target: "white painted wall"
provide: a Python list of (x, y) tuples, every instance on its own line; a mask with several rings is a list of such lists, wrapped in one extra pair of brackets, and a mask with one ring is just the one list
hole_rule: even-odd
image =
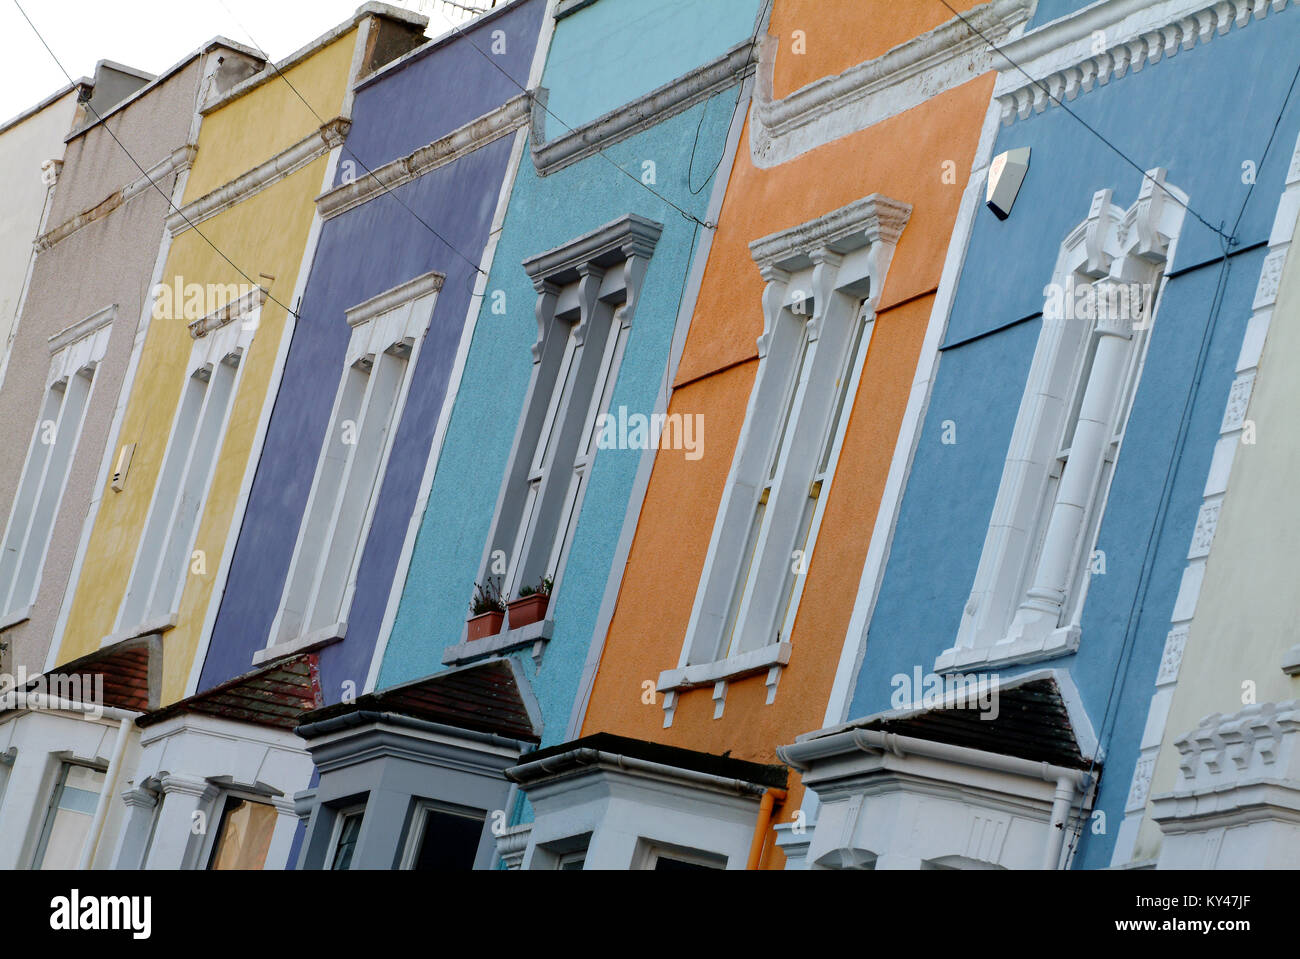
[(38, 234), (50, 189), (42, 179), (42, 164), (49, 160), (61, 160), (64, 152), (63, 138), (70, 132), (78, 102), (75, 91), (70, 90), (46, 106), (0, 133), (0, 185), (5, 197), (4, 209), (0, 216), (0, 370), (3, 369), (30, 265), (34, 240)]

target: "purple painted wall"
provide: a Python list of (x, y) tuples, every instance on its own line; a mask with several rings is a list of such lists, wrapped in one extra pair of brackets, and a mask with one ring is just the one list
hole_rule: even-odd
[[(475, 268), (485, 246), (514, 140), (513, 132), (394, 191), (376, 198), (323, 224), (294, 336), (199, 684), (200, 692), (252, 669), (252, 654), (265, 647), (276, 614), (344, 362), (350, 332), (344, 311), (433, 269), (446, 275), (415, 370), (360, 565), (346, 640), (321, 650), (322, 686), (327, 703), (340, 701), (346, 680), (363, 687), (444, 398), (473, 288)], [(445, 135), (518, 95), (526, 82), (545, 5), (544, 0), (520, 0), (458, 34), (430, 44), (399, 65), (358, 86), (352, 128), (339, 165), (353, 158), (371, 170)], [(411, 211), (443, 237), (435, 236)]]

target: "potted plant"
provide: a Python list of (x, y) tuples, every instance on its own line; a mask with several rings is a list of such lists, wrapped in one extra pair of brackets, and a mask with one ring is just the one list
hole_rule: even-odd
[(475, 591), (470, 606), (471, 615), (467, 623), (467, 639), (471, 641), (495, 635), (501, 631), (506, 605), (501, 595), (499, 582), (489, 579), (483, 583), (475, 585)]
[(509, 603), (509, 626), (513, 629), (540, 621), (545, 616), (553, 583), (551, 577), (545, 577), (536, 587), (526, 586), (521, 589), (517, 598)]

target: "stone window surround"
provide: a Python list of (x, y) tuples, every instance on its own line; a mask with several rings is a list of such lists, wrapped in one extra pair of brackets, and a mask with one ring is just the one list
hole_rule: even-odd
[[(326, 433), (323, 440), (277, 612), (265, 648), (253, 653), (253, 665), (340, 641), (347, 635), (346, 613), (355, 594), (357, 574), (416, 366), (445, 276), (435, 271), (413, 278), (346, 311), (346, 319), (352, 333)], [(360, 464), (375, 474), (362, 512), (358, 539), (353, 547), (335, 622), (316, 629), (310, 626), (325, 570), (319, 562), (299, 601), (306, 599), (308, 606), (299, 616), (309, 625), (294, 629), (287, 621), (287, 604), (304, 555), (326, 557), (336, 549), (337, 512), (315, 516), (326, 453), (339, 434), (344, 390), (353, 367), (368, 356), (375, 360), (399, 345), (409, 352), (393, 392), (395, 398), (390, 415), (381, 426), (387, 436), (379, 448), (371, 450), (372, 462)], [(325, 523), (317, 532), (327, 540), (319, 549), (303, 549), (312, 525)], [(364, 396), (357, 405), (362, 413), (375, 385), (373, 375), (368, 375)], [(409, 310), (405, 322), (395, 327), (393, 321), (403, 309)], [(350, 451), (360, 454), (361, 436)], [(353, 455), (344, 469), (351, 470), (356, 463)], [(339, 492), (349, 476), (339, 477)], [(369, 424), (358, 420), (358, 430)]]
[[(662, 232), (662, 225), (629, 213), (566, 244), (526, 260), (523, 265), (538, 295), (535, 312), (539, 332), (532, 348), (533, 371), (479, 568), (479, 582), (492, 577), (493, 553), (499, 548), (507, 552), (509, 568), (503, 583), (529, 582), (539, 555), (530, 535), (523, 557), (510, 555), (524, 520), (529, 472), (571, 331), (579, 343), (596, 324), (621, 322), (626, 332), (633, 324), (640, 292), (651, 257)], [(457, 664), (530, 646), (537, 661), (553, 629), (550, 617), (562, 585), (564, 556), (552, 573), (553, 585), (546, 621), (512, 629), (507, 621), (503, 633), (469, 643), (465, 631), (459, 644), (444, 652), (444, 663)], [(584, 425), (571, 409), (561, 413), (556, 446), (568, 446)], [(543, 484), (561, 474), (566, 481), (571, 470), (551, 459)], [(571, 525), (576, 529), (586, 488), (585, 482), (571, 511)], [(617, 382), (618, 366), (608, 372), (611, 388)], [(543, 488), (536, 496), (540, 504), (552, 491)], [(620, 332), (610, 328), (610, 337)]]
[[(0, 579), (0, 629), (8, 628), (30, 618), (38, 593), (45, 561), (93, 391), (95, 371), (106, 353), (118, 307), (111, 305), (51, 336), (48, 342), (52, 354), (41, 418), (36, 424), (10, 515), (4, 529), (4, 549), (9, 549), (8, 537), (15, 531), (14, 522), (24, 502), (34, 511), (52, 483), (57, 484), (57, 492), (48, 507), (44, 529), (28, 529), (18, 550), (12, 580), (6, 584)], [(39, 477), (28, 474), (34, 466), (33, 456), (46, 422), (44, 415), (61, 384), (63, 394), (58, 403), (56, 435)], [(63, 419), (70, 410), (69, 391), (73, 385), (79, 387), (80, 395), (74, 398), (79, 405), (71, 411), (75, 421), (70, 432), (64, 434)], [(20, 576), (29, 581), (22, 585), (23, 595), (12, 595), (20, 587)], [(66, 435), (67, 443), (57, 442)]]
[[(1158, 289), (1140, 330), (1131, 319), (1086, 319), (1093, 326), (1070, 347), (1068, 324), (1081, 321), (1046, 310), (1008, 451), (977, 574), (954, 645), (936, 658), (935, 671), (1032, 663), (1075, 652), (1080, 642), (1080, 622), (1088, 587), (1088, 564), (1102, 523), (1114, 463), (1118, 461), (1125, 424), (1137, 388), (1164, 289), (1163, 270), (1173, 259), (1185, 212), (1186, 194), (1166, 183), (1163, 169), (1152, 169), (1144, 177), (1137, 201), (1126, 211), (1112, 203), (1110, 189), (1095, 194), (1088, 217), (1070, 232), (1061, 246), (1051, 287), (1073, 298), (1075, 276), (1098, 291), (1098, 302), (1110, 284), (1152, 283)], [(1079, 414), (1096, 428), (1080, 426), (1052, 503), (1043, 502), (1068, 406), (1075, 402), (1103, 412), (1095, 417)], [(1098, 338), (1097, 356), (1086, 383), (1077, 379), (1088, 350), (1088, 337)], [(1085, 487), (1087, 508), (1069, 505)], [(1060, 384), (1073, 381), (1079, 395), (1068, 397)]]
[[(728, 602), (740, 571), (732, 564), (724, 567), (724, 556), (738, 556), (755, 517), (757, 487), (752, 477), (745, 485), (741, 476), (766, 469), (771, 439), (760, 434), (777, 420), (776, 407), (786, 402), (786, 386), (806, 328), (810, 351), (827, 327), (827, 318), (847, 332), (856, 321), (871, 324), (898, 240), (911, 214), (910, 206), (875, 193), (831, 213), (751, 243), (751, 252), (767, 283), (763, 297), (764, 329), (758, 341), (759, 368), (703, 569), (678, 667), (661, 673), (656, 689), (664, 693), (665, 727), (670, 726), (680, 691), (713, 684), (716, 719), (722, 715), (727, 682), (767, 670), (768, 703), (773, 702), (780, 674), (790, 656), (787, 630), (785, 639), (717, 661), (714, 655), (721, 638), (717, 630), (703, 626), (705, 603)], [(869, 325), (851, 365), (851, 379), (826, 478), (806, 541), (805, 563), (810, 561), (837, 460), (869, 342)], [(815, 444), (834, 410), (832, 395), (813, 401), (827, 407), (824, 415), (806, 429)], [(803, 578), (799, 578), (791, 598), (787, 624), (798, 610)], [(789, 473), (792, 457), (783, 454), (778, 473)], [(840, 354), (849, 348), (851, 336), (838, 346)], [(755, 562), (763, 561), (760, 542), (755, 550)], [(800, 411), (790, 414), (794, 424)]]
[[(182, 391), (173, 416), (160, 470), (165, 470), (175, 450), (178, 435), (191, 426), (183, 423), (185, 387), (206, 370), (208, 384), (219, 365), (234, 365), (235, 369), (224, 410), (216, 427), (217, 441), (197, 505), (194, 523), (184, 552), (184, 569), (188, 569), (194, 541), (207, 503), (212, 477), (218, 464), (231, 413), (239, 393), (246, 364), (242, 361), (259, 327), (262, 308), (269, 294), (265, 288), (258, 286), (211, 314), (188, 324), (193, 344), (185, 369)], [(100, 647), (105, 648), (127, 639), (167, 631), (175, 627), (179, 614), (178, 608), (187, 577), (183, 572), (176, 586), (176, 602), (169, 611), (152, 611), (148, 609), (164, 571), (159, 567), (151, 578), (142, 617), (128, 616), (133, 622), (124, 622), (132, 589), (138, 586), (137, 577), (146, 574), (140, 567), (141, 557), (159, 554), (173, 528), (170, 523), (164, 524), (162, 542), (146, 543), (146, 538), (156, 510), (160, 509), (159, 486), (155, 481), (140, 542), (136, 549), (127, 588), (115, 617), (114, 631), (101, 640)], [(204, 408), (208, 391), (205, 386)]]

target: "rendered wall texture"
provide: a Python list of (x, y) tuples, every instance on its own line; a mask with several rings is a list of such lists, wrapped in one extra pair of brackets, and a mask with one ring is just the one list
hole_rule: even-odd
[[(173, 239), (162, 274), (162, 283), (243, 284), (262, 282), (260, 274), (275, 277), (264, 306), (255, 336), (241, 363), (241, 377), (193, 549), (202, 552), (204, 573), (187, 575), (176, 628), (164, 635), (162, 704), (182, 698), (202, 633), (216, 577), (231, 529), (238, 527), (239, 496), (276, 366), (287, 316), (282, 306), (292, 298), (328, 161), (324, 155)], [(192, 341), (185, 320), (165, 316), (149, 323), (120, 434), (120, 443), (137, 443), (127, 488), (120, 493), (106, 493), (87, 546), (82, 574), (61, 641), (60, 662), (94, 651), (103, 637), (112, 634), (163, 459)], [(298, 93), (282, 82), (266, 83), (208, 114), (200, 131), (198, 154), (185, 192), (188, 203), (312, 133), (320, 124), (298, 94), (326, 118), (338, 115), (349, 69), (356, 32), (354, 28), (287, 73)]]
[[(92, 221), (35, 257), (30, 287), (0, 397), (0, 416), (18, 440), (0, 460), (0, 502), (12, 504), (31, 434), (39, 417), (50, 360), (48, 337), (111, 305), (117, 308), (106, 355), (97, 368), (81, 434), (53, 532), (31, 618), (4, 632), (14, 667), (22, 663), (31, 674), (43, 671), (91, 503), (100, 492), (96, 485), (118, 399), (159, 251), (169, 200), (157, 191), (148, 188), (102, 218)], [(194, 113), (202, 61), (196, 58), (109, 118), (112, 130), (148, 168), (187, 142)], [(97, 124), (69, 141), (47, 228), (52, 229), (104, 201), (141, 175), (103, 126)], [(172, 176), (159, 185), (168, 192), (176, 182)]]
[[(890, 707), (890, 676), (932, 666), (935, 656), (952, 645), (978, 562), (1034, 345), (1043, 298), (1061, 241), (1086, 215), (1094, 191), (1109, 187), (1123, 206), (1135, 200), (1142, 175), (1064, 111), (1056, 107), (1001, 130), (995, 150), (1032, 146), (1031, 169), (1011, 218), (1004, 223), (981, 211), (968, 250), (923, 430), (893, 537), (850, 716), (864, 716)], [(1097, 805), (1112, 825), (1105, 834), (1085, 830), (1075, 865), (1086, 869), (1107, 864), (1126, 798), (1150, 696), (1261, 263), (1260, 241), (1267, 239), (1289, 155), (1271, 151), (1243, 213), (1221, 308), (1212, 308), (1224, 250), (1217, 235), (1188, 213), (1128, 425), (1098, 541), (1107, 558), (1106, 574), (1091, 578), (1079, 653), (1036, 665), (1069, 669), (1107, 754)], [(1247, 200), (1241, 161), (1261, 152), (1277, 117), (1275, 111), (1242, 109), (1243, 102), (1282, 103), (1290, 77), (1250, 70), (1248, 62), (1284, 55), (1300, 14), (1290, 8), (1253, 35), (1245, 28), (1077, 98), (1070, 109), (1145, 168), (1167, 167), (1169, 181), (1188, 191), (1191, 207), (1210, 223), (1232, 225)], [(1277, 142), (1290, 143), (1300, 122), (1300, 106), (1293, 102), (1280, 122)], [(1186, 110), (1168, 106), (1187, 102), (1192, 90), (1202, 122), (1189, 129)], [(943, 422), (956, 422), (957, 443), (942, 444)], [(1203, 335), (1208, 338), (1204, 370), (1194, 373)], [(1187, 409), (1186, 444), (1178, 446), (1178, 428)]]

